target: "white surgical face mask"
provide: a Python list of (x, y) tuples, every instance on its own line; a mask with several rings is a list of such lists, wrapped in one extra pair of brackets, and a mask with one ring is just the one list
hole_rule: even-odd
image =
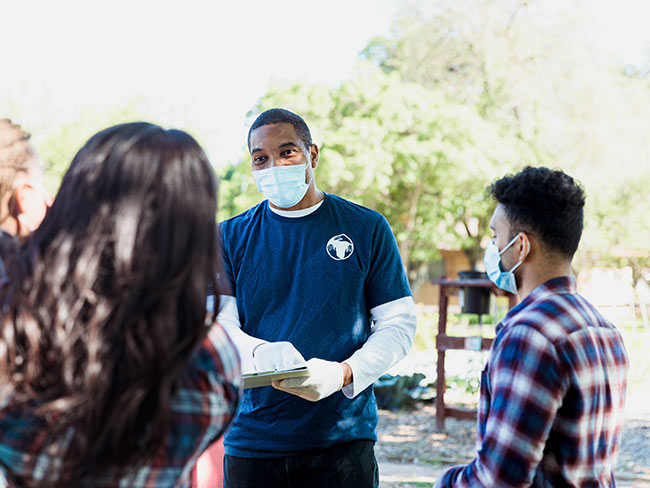
[(500, 251), (494, 242), (490, 240), (487, 246), (484, 258), (484, 263), (488, 277), (499, 288), (513, 294), (517, 294), (517, 289), (514, 271), (521, 265), (523, 261), (519, 261), (510, 271), (502, 271), (502, 265), (501, 256), (508, 248), (514, 244), (520, 235), (518, 234)]
[(300, 202), (306, 193), (310, 184), (305, 182), (305, 175), (307, 163), (299, 165), (276, 166), (252, 172), (253, 177), (256, 183), (258, 190), (272, 203), (277, 207), (282, 208), (288, 208), (293, 206)]

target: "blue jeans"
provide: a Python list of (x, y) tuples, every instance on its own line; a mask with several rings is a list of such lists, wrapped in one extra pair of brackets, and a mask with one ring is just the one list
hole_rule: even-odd
[(369, 440), (358, 440), (322, 449), (312, 450), (289, 456), (270, 458), (245, 458), (229, 456), (224, 456), (224, 488), (377, 488), (379, 483), (378, 468), (374, 453), (374, 442)]

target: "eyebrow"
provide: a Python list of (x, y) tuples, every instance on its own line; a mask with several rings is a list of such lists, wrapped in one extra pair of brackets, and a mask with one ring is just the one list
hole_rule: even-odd
[[(282, 148), (292, 146), (296, 146), (297, 148), (297, 143), (289, 141), (290, 142), (286, 142), (279, 145), (279, 148)], [(261, 148), (254, 148), (251, 150), (251, 154), (252, 154), (259, 151), (263, 151), (263, 149)]]

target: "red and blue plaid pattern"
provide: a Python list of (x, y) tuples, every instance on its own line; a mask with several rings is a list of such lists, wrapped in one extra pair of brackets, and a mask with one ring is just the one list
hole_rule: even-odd
[[(235, 347), (221, 326), (217, 324), (211, 327), (209, 334), (191, 359), (187, 370), (181, 378), (172, 406), (174, 420), (166, 442), (149, 465), (133, 470), (120, 480), (116, 480), (108, 473), (100, 478), (80, 480), (73, 486), (86, 487), (120, 487), (139, 488), (190, 487), (190, 471), (201, 453), (220, 437), (235, 414), (239, 397), (240, 375), (239, 360)], [(58, 456), (51, 455), (53, 446), (45, 443), (44, 421), (33, 412), (23, 408), (13, 408), (9, 405), (0, 405), (0, 488), (29, 485), (42, 478), (46, 471), (52, 476), (52, 485), (56, 484), (57, 474), (66, 445), (65, 438), (57, 443)]]
[(497, 325), (495, 338), (487, 365), (482, 374), (477, 440), (478, 456), (471, 464), (450, 468), (436, 484), (442, 487), (615, 487), (613, 471), (622, 428), (628, 361), (622, 338), (618, 330), (598, 313), (593, 306), (577, 293), (574, 278), (564, 277), (552, 279), (536, 289)]

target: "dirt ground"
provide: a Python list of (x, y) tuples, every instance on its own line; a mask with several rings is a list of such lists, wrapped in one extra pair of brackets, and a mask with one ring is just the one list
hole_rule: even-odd
[[(435, 407), (425, 404), (413, 409), (394, 412), (386, 410), (379, 410), (379, 440), (376, 446), (376, 453), (379, 463), (396, 463), (414, 466), (433, 466), (438, 467), (468, 462), (474, 457), (476, 430), (475, 421), (446, 419), (446, 433), (437, 432), (435, 426)], [(616, 473), (618, 485), (634, 487), (650, 486), (650, 414), (635, 412), (626, 419)], [(382, 488), (430, 486), (430, 483), (381, 483)]]

